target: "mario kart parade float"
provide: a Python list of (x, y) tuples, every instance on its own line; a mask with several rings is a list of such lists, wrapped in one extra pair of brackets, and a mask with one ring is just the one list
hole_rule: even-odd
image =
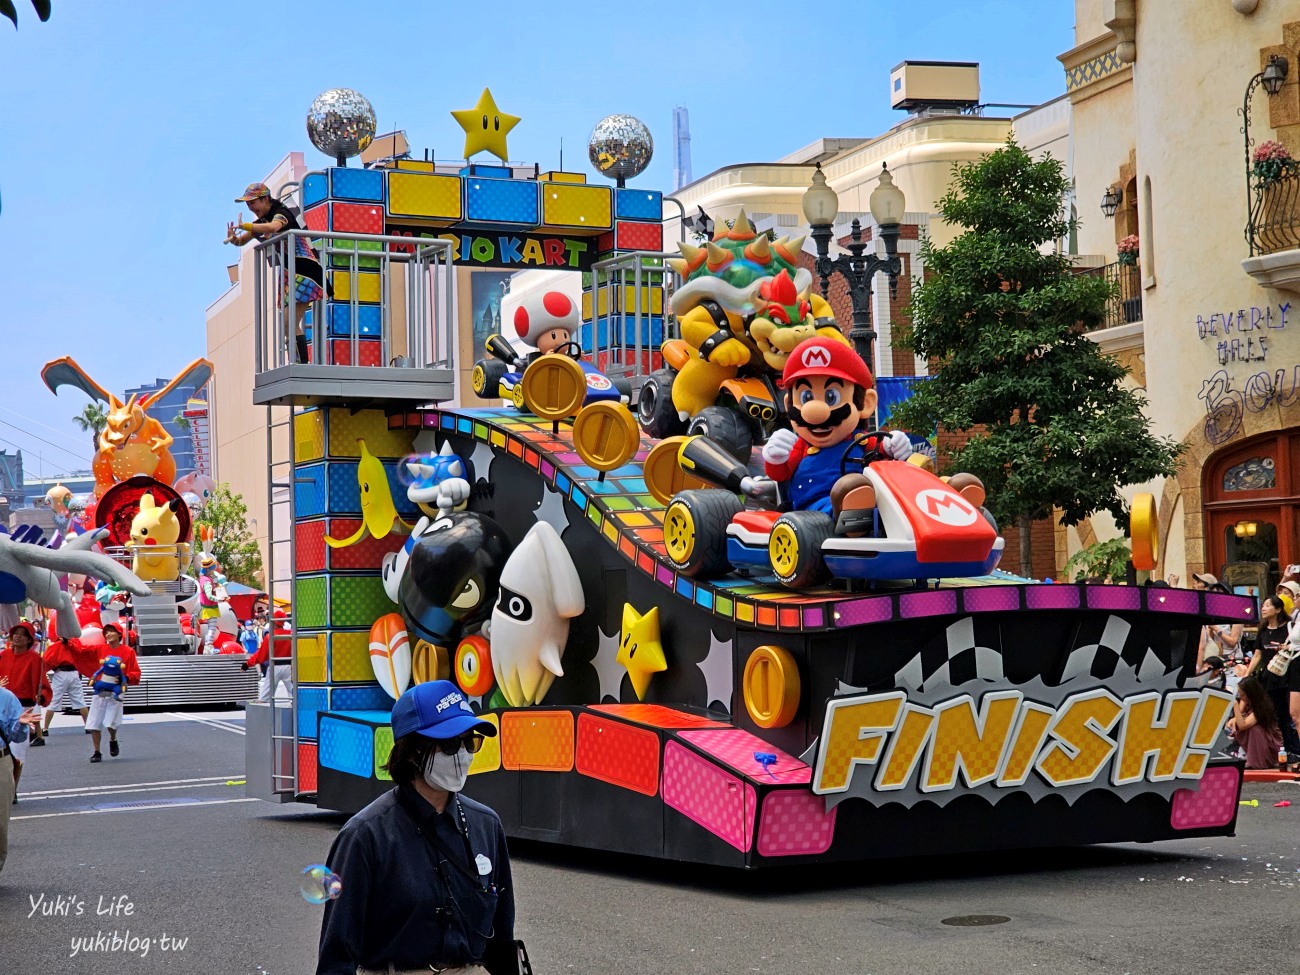
[[(443, 166), (398, 157), (367, 169), (336, 167), (306, 176), (301, 189), (307, 237), (334, 269), (335, 296), (312, 309), (311, 362), (293, 361), (293, 322), (280, 305), (274, 261), (259, 274), (255, 400), (268, 406), (272, 511), (271, 578), (293, 592), (293, 706), (249, 706), (249, 794), (354, 812), (386, 789), (392, 701), (413, 683), (449, 677), (498, 732), (474, 755), (467, 792), (495, 807), (511, 835), (597, 849), (741, 867), (915, 854), (1232, 834), (1243, 767), (1215, 749), (1232, 698), (1191, 681), (1201, 626), (1251, 614), (1247, 599), (1171, 588), (1039, 583), (995, 571), (1003, 545), (973, 476), (935, 477), (901, 433), (872, 429), (877, 395), (869, 369), (842, 337), (801, 262), (801, 242), (757, 236), (743, 216), (704, 246), (663, 252), (661, 194), (623, 185), (648, 159), (637, 121), (614, 116), (593, 133), (592, 159), (620, 185), (592, 186), (579, 174), (474, 164)], [(555, 288), (526, 295), (476, 351), (451, 313), (456, 268), (501, 266), (561, 268), (583, 276), (578, 300)], [(1150, 569), (1157, 553), (1149, 495), (1134, 505), (1134, 562)], [(459, 361), (481, 401), (453, 407)], [(291, 263), (292, 231), (260, 247)], [(344, 140), (316, 141), (332, 157)]]

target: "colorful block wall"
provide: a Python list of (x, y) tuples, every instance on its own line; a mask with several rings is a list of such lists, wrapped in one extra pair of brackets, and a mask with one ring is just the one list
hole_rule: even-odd
[(393, 704), (374, 678), (368, 651), (370, 627), (379, 617), (398, 610), (383, 591), (379, 568), (385, 556), (401, 547), (406, 536), (395, 532), (378, 539), (367, 534), (354, 545), (338, 548), (327, 545), (324, 538), (351, 538), (362, 524), (361, 493), (358, 482), (360, 439), (382, 464), (397, 511), (409, 523), (419, 516), (417, 507), (408, 501), (397, 474), (399, 461), (411, 452), (411, 433), (390, 429), (383, 411), (310, 408), (294, 413), (293, 436), (296, 469), (294, 541), (296, 591), (294, 643), (298, 669), (298, 739), (313, 746), (300, 752), (300, 763), (310, 756), (312, 767), (300, 769), (300, 783), (315, 779), (317, 761), (329, 763), (346, 752), (348, 763), (359, 762), (347, 744), (350, 727), (337, 731), (327, 748), (320, 731), (319, 715), (329, 711), (387, 713)]

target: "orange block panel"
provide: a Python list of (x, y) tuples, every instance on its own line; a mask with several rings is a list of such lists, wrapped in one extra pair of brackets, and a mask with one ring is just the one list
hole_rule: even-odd
[(706, 728), (729, 728), (729, 724), (661, 705), (660, 704), (605, 704), (592, 706), (591, 710), (604, 712), (622, 719), (651, 727), (665, 729)]
[(581, 774), (650, 796), (656, 795), (658, 788), (660, 739), (656, 732), (615, 721), (588, 713), (583, 713), (578, 716), (576, 767)]
[(501, 713), (501, 744), (502, 766), (509, 770), (558, 771), (571, 771), (574, 765), (574, 719), (570, 711), (545, 711), (534, 709), (515, 710)]

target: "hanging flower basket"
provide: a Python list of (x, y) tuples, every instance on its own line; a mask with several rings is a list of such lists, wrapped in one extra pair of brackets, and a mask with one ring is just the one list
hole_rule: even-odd
[(1255, 150), (1252, 157), (1252, 173), (1265, 188), (1286, 176), (1295, 173), (1297, 169), (1297, 163), (1286, 147), (1277, 141), (1269, 140), (1259, 145)]
[(1128, 235), (1117, 244), (1118, 264), (1129, 266), (1136, 265), (1139, 253), (1139, 239), (1137, 235)]

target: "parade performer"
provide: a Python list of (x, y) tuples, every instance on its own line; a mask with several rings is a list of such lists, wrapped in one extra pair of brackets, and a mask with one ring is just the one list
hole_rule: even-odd
[(487, 737), (496, 737), (497, 727), (474, 714), (467, 700), (451, 681), (437, 680), (416, 685), (401, 695), (391, 712), (394, 744), (386, 767), (396, 786), (353, 817), (338, 834), (327, 860), (330, 869), (344, 880), (341, 895), (324, 906), (317, 975), (353, 975), (357, 973), (437, 971), (467, 975), (517, 975), (519, 968), (513, 931), (515, 908), (510, 862), (503, 825), (494, 810), (461, 794), (472, 758)]
[[(836, 487), (836, 501), (851, 487), (872, 491), (862, 474), (850, 474), (841, 486), (842, 459), (876, 409), (877, 396), (870, 371), (852, 347), (833, 339), (818, 337), (807, 339), (794, 349), (786, 362), (781, 385), (785, 389), (786, 409), (794, 430), (777, 430), (762, 449), (766, 473), (770, 478), (784, 485), (792, 508), (833, 514), (832, 489)], [(870, 437), (866, 445), (892, 459), (905, 460), (912, 452), (911, 441), (901, 430)], [(873, 501), (860, 506), (875, 507)]]
[(214, 556), (205, 553), (201, 556), (199, 584), (199, 616), (200, 624), (203, 629), (203, 653), (214, 653), (220, 613), (220, 602), (223, 590), (218, 563)]
[(116, 758), (121, 751), (117, 733), (122, 720), (124, 707), (123, 696), (128, 685), (139, 685), (141, 678), (139, 665), (134, 651), (122, 641), (122, 634), (116, 625), (110, 624), (103, 629), (107, 647), (101, 660), (101, 665), (92, 678), (92, 697), (87, 724), (92, 737), (93, 754), (90, 759), (92, 764), (103, 761), (100, 749), (102, 732), (107, 728), (109, 735), (109, 754)]
[[(284, 302), (286, 306), (293, 300), (296, 320), (296, 345), (297, 361), (302, 364), (308, 362), (308, 351), (303, 325), (305, 314), (311, 303), (320, 300), (324, 295), (324, 274), (322, 266), (305, 238), (296, 235), (291, 245), (294, 249), (294, 279), (292, 283), (285, 281)], [(244, 202), (257, 219), (252, 223), (228, 224), (226, 242), (240, 246), (255, 239), (266, 240), (284, 231), (301, 229), (296, 217), (280, 200), (271, 197), (269, 189), (264, 183), (250, 183), (236, 202)], [(275, 256), (268, 250), (268, 260)]]
[(8, 646), (0, 655), (0, 686), (8, 689), (18, 700), (22, 707), (36, 716), (38, 721), (30, 725), (30, 740), (12, 740), (9, 747), (13, 763), (14, 788), (16, 793), (29, 743), (33, 745), (43, 745), (39, 724), (40, 708), (50, 700), (51, 692), (42, 656), (35, 648), (35, 630), (31, 623), (24, 620), (10, 630)]
[(282, 610), (276, 609), (274, 625), (263, 635), (259, 648), (240, 666), (244, 671), (257, 666), (262, 674), (259, 684), (259, 703), (267, 703), (272, 700), (279, 685), (283, 682), (291, 699), (295, 688), (292, 664), (292, 645), (291, 628)]
[(46, 711), (44, 721), (44, 731), (47, 735), (55, 713), (64, 707), (78, 710), (84, 726), (87, 722), (88, 712), (81, 676), (91, 676), (98, 665), (98, 653), (94, 647), (85, 647), (78, 639), (51, 640), (43, 654), (44, 665), (50, 673), (50, 681), (52, 692), (50, 704)]

